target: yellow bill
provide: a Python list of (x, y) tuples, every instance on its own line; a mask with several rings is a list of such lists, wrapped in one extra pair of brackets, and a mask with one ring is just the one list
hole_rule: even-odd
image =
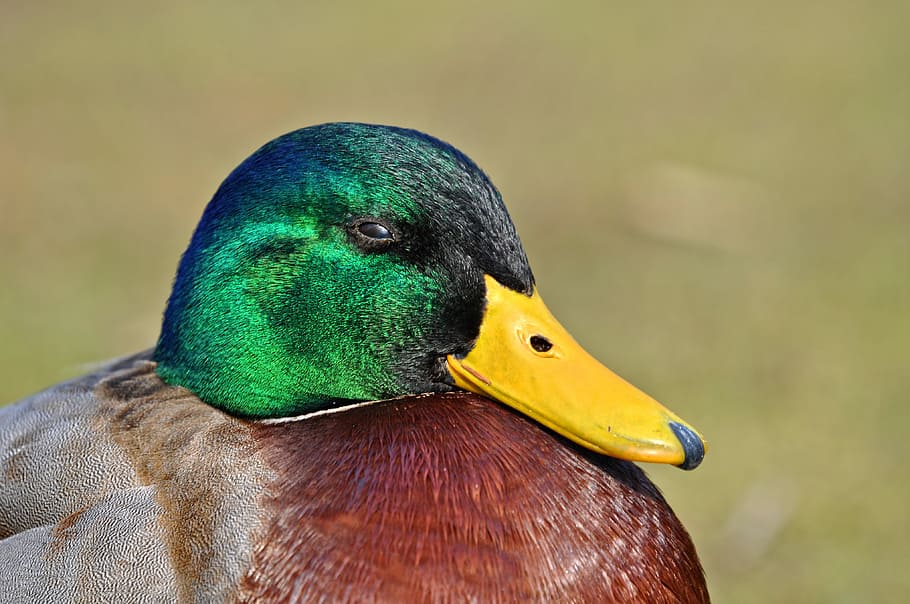
[(612, 372), (587, 353), (553, 317), (536, 291), (530, 297), (506, 288), (486, 275), (487, 304), (479, 336), (473, 349), (462, 359), (452, 354), (446, 358), (456, 386), (502, 402), (588, 449), (620, 459), (672, 464), (685, 469), (693, 469), (702, 461), (706, 448), (706, 442), (694, 429), (659, 403)]

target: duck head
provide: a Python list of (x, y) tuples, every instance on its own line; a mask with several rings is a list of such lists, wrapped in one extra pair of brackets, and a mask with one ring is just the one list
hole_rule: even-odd
[(706, 448), (703, 440), (687, 423), (604, 367), (580, 347), (550, 313), (540, 298), (524, 251), (497, 189), (470, 159), (450, 145), (414, 130), (341, 122), (306, 128), (279, 137), (259, 149), (228, 176), (208, 205), (180, 264), (154, 356), (159, 374), (167, 383), (186, 387), (208, 404), (248, 419), (289, 417), (403, 395), (464, 389), (498, 400), (589, 449), (623, 459), (669, 463), (688, 469), (698, 466)]

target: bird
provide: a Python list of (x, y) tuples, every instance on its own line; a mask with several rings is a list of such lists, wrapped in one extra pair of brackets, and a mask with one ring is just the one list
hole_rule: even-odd
[(692, 470), (705, 456), (706, 441), (693, 427), (594, 359), (561, 325), (543, 303), (518, 234), (498, 190), (473, 160), (449, 144), (413, 129), (357, 123), (328, 123), (292, 131), (260, 147), (228, 175), (209, 202), (181, 259), (155, 347), (111, 362), (0, 410), (0, 602), (708, 602), (706, 580), (691, 538), (661, 494), (635, 462), (665, 463)]

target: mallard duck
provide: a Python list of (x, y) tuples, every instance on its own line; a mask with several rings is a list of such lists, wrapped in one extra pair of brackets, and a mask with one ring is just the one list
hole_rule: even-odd
[(0, 412), (0, 571), (4, 602), (148, 602), (475, 601), (706, 602), (709, 596), (692, 541), (664, 499), (633, 461), (667, 463), (691, 470), (701, 462), (706, 444), (692, 427), (585, 353), (541, 302), (525, 253), (497, 190), (471, 159), (444, 142), (413, 130), (343, 122), (301, 129), (268, 142), (229, 174), (210, 202), (182, 258), (155, 349), (112, 362), (91, 374), (50, 388)]

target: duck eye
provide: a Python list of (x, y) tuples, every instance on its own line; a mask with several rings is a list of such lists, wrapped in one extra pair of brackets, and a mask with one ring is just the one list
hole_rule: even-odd
[(388, 228), (381, 224), (376, 222), (362, 222), (356, 226), (359, 233), (365, 237), (376, 240), (392, 240), (393, 238), (392, 234)]
[(390, 226), (379, 219), (368, 217), (349, 222), (346, 229), (353, 243), (365, 252), (378, 252), (388, 250), (398, 239)]

